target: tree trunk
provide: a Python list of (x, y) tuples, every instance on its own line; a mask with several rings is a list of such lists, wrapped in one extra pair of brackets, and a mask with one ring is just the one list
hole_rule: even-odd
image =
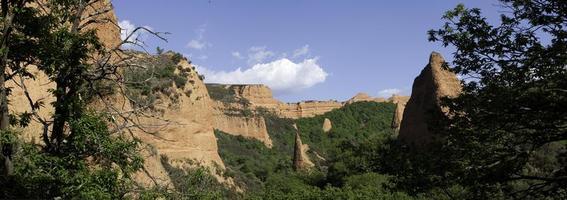
[[(2, 16), (4, 20), (3, 25), (2, 36), (0, 46), (0, 131), (2, 131), (2, 134), (7, 134), (9, 127), (9, 117), (8, 100), (6, 88), (5, 83), (6, 79), (5, 75), (8, 62), (9, 45), (8, 44), (12, 28), (12, 23), (14, 15), (9, 5), (8, 0), (2, 0), (1, 2)], [(12, 148), (12, 144), (2, 144), (2, 155), (4, 158), (4, 164), (5, 168), (4, 175), (9, 176), (13, 174), (13, 164), (11, 160)]]

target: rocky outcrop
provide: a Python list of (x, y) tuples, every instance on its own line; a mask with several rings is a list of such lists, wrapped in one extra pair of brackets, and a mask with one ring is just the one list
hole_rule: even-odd
[(393, 95), (388, 101), (394, 103), (396, 106), (393, 118), (391, 127), (395, 130), (396, 133), (398, 133), (400, 128), (402, 119), (403, 119), (403, 115), (405, 108), (406, 105), (409, 100), (410, 97), (406, 96)]
[(412, 89), (412, 93), (404, 111), (399, 133), (399, 139), (407, 143), (419, 146), (430, 143), (434, 139), (434, 135), (429, 131), (427, 123), (428, 118), (437, 113), (446, 113), (447, 109), (440, 106), (440, 99), (447, 97), (455, 97), (459, 95), (461, 91), (461, 83), (453, 72), (449, 70), (443, 58), (439, 53), (433, 52), (430, 56), (429, 63), (421, 72), (419, 76), (415, 78)]
[(257, 84), (236, 85), (210, 84), (206, 84), (210, 87), (215, 87), (221, 91), (226, 89), (225, 93), (232, 93), (230, 94), (217, 94), (220, 99), (214, 101), (225, 101), (227, 97), (235, 98), (234, 103), (244, 99), (247, 104), (241, 107), (247, 106), (253, 110), (260, 108), (266, 109), (283, 118), (290, 118), (295, 119), (315, 116), (324, 114), (335, 109), (341, 108), (345, 105), (356, 102), (391, 102), (396, 104), (399, 102), (405, 102), (409, 97), (395, 95), (391, 98), (387, 100), (383, 98), (378, 98), (372, 97), (365, 93), (359, 93), (347, 101), (341, 102), (335, 100), (321, 101), (317, 101), (313, 100), (309, 101), (303, 101), (295, 103), (284, 103), (274, 98), (271, 89), (265, 85)]
[(331, 100), (332, 101), (304, 101), (297, 103), (292, 103), (280, 104), (277, 112), (280, 117), (296, 119), (301, 118), (312, 117), (326, 113), (335, 109), (341, 108), (344, 104), (340, 102)]
[(240, 100), (245, 99), (248, 104), (247, 106), (252, 109), (264, 108), (283, 118), (290, 118), (295, 119), (320, 115), (335, 109), (340, 108), (344, 105), (344, 103), (332, 100), (328, 101), (304, 101), (296, 103), (284, 103), (274, 98), (271, 89), (264, 85), (259, 84), (237, 85), (207, 84), (210, 86), (223, 87), (233, 94), (235, 99)]
[(328, 133), (332, 128), (332, 123), (330, 119), (326, 118), (324, 120), (322, 129), (324, 133)]
[(257, 107), (261, 107), (273, 109), (278, 107), (282, 102), (279, 101), (273, 98), (272, 92), (270, 88), (264, 85), (260, 84), (251, 84), (247, 85), (230, 85), (230, 89), (234, 92), (237, 98), (243, 98), (248, 100), (251, 104), (251, 106)]
[(308, 145), (302, 143), (299, 131), (297, 131), (295, 137), (294, 155), (293, 158), (293, 166), (294, 170), (298, 171), (302, 171), (311, 169), (314, 165), (309, 158), (310, 157), (306, 154), (309, 149)]
[(213, 109), (214, 116), (213, 127), (223, 132), (233, 135), (239, 135), (244, 137), (256, 139), (264, 143), (268, 148), (272, 148), (272, 141), (268, 133), (266, 125), (265, 120), (262, 116), (252, 113), (255, 111), (249, 110), (249, 114), (245, 114), (241, 112), (248, 108), (244, 108), (241, 104), (228, 104), (216, 101), (213, 101)]
[(384, 102), (387, 100), (383, 98), (378, 98), (372, 97), (365, 93), (359, 93), (344, 103), (349, 104), (357, 102)]
[[(102, 43), (108, 48), (116, 48), (120, 45), (122, 41), (120, 35), (121, 30), (118, 25), (118, 21), (114, 11), (111, 10), (111, 12), (100, 12), (104, 14), (93, 16), (93, 20), (99, 21), (103, 23), (93, 23), (85, 27), (88, 29), (97, 30), (97, 35)], [(85, 16), (89, 15), (96, 12), (103, 10), (113, 9), (111, 2), (111, 0), (102, 0), (97, 2), (91, 6), (87, 7)]]
[[(161, 97), (162, 101), (153, 107), (163, 112), (157, 117), (147, 117), (140, 120), (146, 130), (142, 131), (135, 131), (135, 136), (145, 143), (152, 147), (155, 154), (166, 157), (169, 162), (172, 166), (181, 167), (188, 164), (187, 160), (196, 161), (202, 165), (211, 168), (212, 172), (218, 169), (224, 169), (224, 164), (218, 153), (218, 148), (216, 138), (214, 134), (213, 123), (214, 119), (212, 103), (210, 99), (204, 83), (200, 80), (199, 75), (186, 60), (182, 60), (179, 64), (179, 68), (174, 72), (179, 74), (181, 70), (189, 72), (188, 81), (184, 88), (177, 88), (172, 91), (170, 95), (178, 98), (173, 102), (169, 101), (167, 97)], [(149, 169), (150, 173), (149, 176), (160, 177), (162, 173), (160, 164), (155, 163), (155, 158), (146, 159), (145, 168), (152, 166), (158, 167), (155, 169)], [(223, 177), (217, 176), (220, 181), (226, 181)]]

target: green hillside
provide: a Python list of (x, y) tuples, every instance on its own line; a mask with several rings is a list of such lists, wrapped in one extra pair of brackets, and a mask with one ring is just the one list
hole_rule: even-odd
[[(390, 183), (388, 176), (371, 172), (370, 166), (364, 166), (372, 151), (367, 151), (369, 147), (378, 144), (391, 136), (393, 132), (390, 126), (395, 106), (390, 103), (358, 102), (319, 116), (295, 120), (279, 118), (269, 113), (264, 113), (269, 134), (273, 142), (273, 148), (269, 149), (261, 141), (230, 135), (216, 130), (220, 154), (227, 167), (227, 175), (233, 177), (238, 184), (247, 191), (246, 198), (259, 199), (308, 199), (312, 198), (319, 199), (353, 198), (372, 199), (378, 198), (387, 199), (404, 199), (409, 197), (401, 193), (393, 193), (387, 190), (386, 186)], [(295, 131), (293, 126), (295, 122), (301, 133), (303, 143), (310, 146), (309, 156), (316, 165), (310, 172), (293, 172), (292, 167), (292, 161)], [(329, 133), (323, 133), (322, 126), (325, 118), (331, 119), (333, 127)], [(366, 152), (360, 153), (362, 148)]]

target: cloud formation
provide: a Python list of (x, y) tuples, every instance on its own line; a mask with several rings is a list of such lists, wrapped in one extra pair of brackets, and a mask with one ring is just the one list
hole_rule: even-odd
[(302, 56), (308, 55), (310, 50), (309, 49), (309, 45), (305, 45), (301, 48), (297, 49), (293, 52), (293, 58), (296, 58)]
[(202, 67), (198, 66), (198, 71), (205, 76), (205, 81), (209, 83), (240, 84), (259, 84), (259, 83), (267, 85), (277, 93), (293, 92), (308, 88), (325, 81), (328, 75), (318, 63), (317, 58), (306, 59), (301, 62), (296, 63), (286, 58), (282, 58), (271, 62), (256, 64), (250, 68), (243, 70), (239, 68), (233, 71), (215, 71)]
[(202, 50), (208, 47), (212, 46), (210, 43), (204, 40), (204, 33), (206, 32), (205, 25), (204, 25), (199, 28), (200, 29), (195, 30), (197, 37), (198, 38), (190, 40), (186, 46), (189, 48), (195, 49), (198, 50)]
[(248, 64), (256, 64), (264, 62), (266, 60), (275, 56), (275, 53), (271, 51), (267, 50), (268, 49), (264, 46), (253, 46), (255, 47), (251, 47), (248, 51)]
[(385, 89), (378, 92), (378, 96), (381, 97), (388, 98), (395, 94), (398, 95), (402, 92), (402, 90), (394, 88), (389, 88), (391, 89)]
[(239, 53), (241, 52), (235, 51), (231, 53), (232, 56), (237, 59), (243, 59), (243, 56)]
[(199, 40), (196, 40), (194, 39), (190, 41), (187, 45), (187, 47), (194, 49), (200, 50), (205, 48), (208, 45), (204, 42)]

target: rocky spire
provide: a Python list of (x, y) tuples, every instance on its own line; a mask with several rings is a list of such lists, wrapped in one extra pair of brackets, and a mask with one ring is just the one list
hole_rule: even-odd
[(326, 118), (325, 117), (322, 129), (324, 133), (328, 133), (332, 128), (332, 121), (331, 123), (330, 119)]
[(401, 122), (399, 134), (399, 139), (407, 143), (420, 146), (429, 143), (433, 138), (433, 134), (428, 130), (427, 119), (431, 113), (446, 113), (447, 109), (440, 106), (440, 99), (444, 97), (455, 97), (459, 95), (462, 88), (461, 83), (455, 74), (449, 70), (445, 61), (440, 53), (434, 52), (430, 56), (429, 63), (421, 72), (419, 76), (415, 78), (412, 89), (412, 93), (403, 113), (403, 118)]
[(410, 97), (408, 96), (402, 96), (395, 94), (393, 95), (388, 100), (388, 101), (395, 104), (396, 106), (393, 118), (391, 127), (394, 129), (396, 134), (399, 132), (401, 124), (402, 118), (403, 120), (403, 115), (405, 108), (406, 105)]
[(310, 160), (307, 154), (307, 152), (309, 148), (307, 144), (302, 144), (302, 143), (299, 131), (294, 123), (294, 128), (296, 128), (295, 143), (294, 150), (293, 163), (293, 167), (295, 171), (308, 170), (314, 166), (314, 165)]

